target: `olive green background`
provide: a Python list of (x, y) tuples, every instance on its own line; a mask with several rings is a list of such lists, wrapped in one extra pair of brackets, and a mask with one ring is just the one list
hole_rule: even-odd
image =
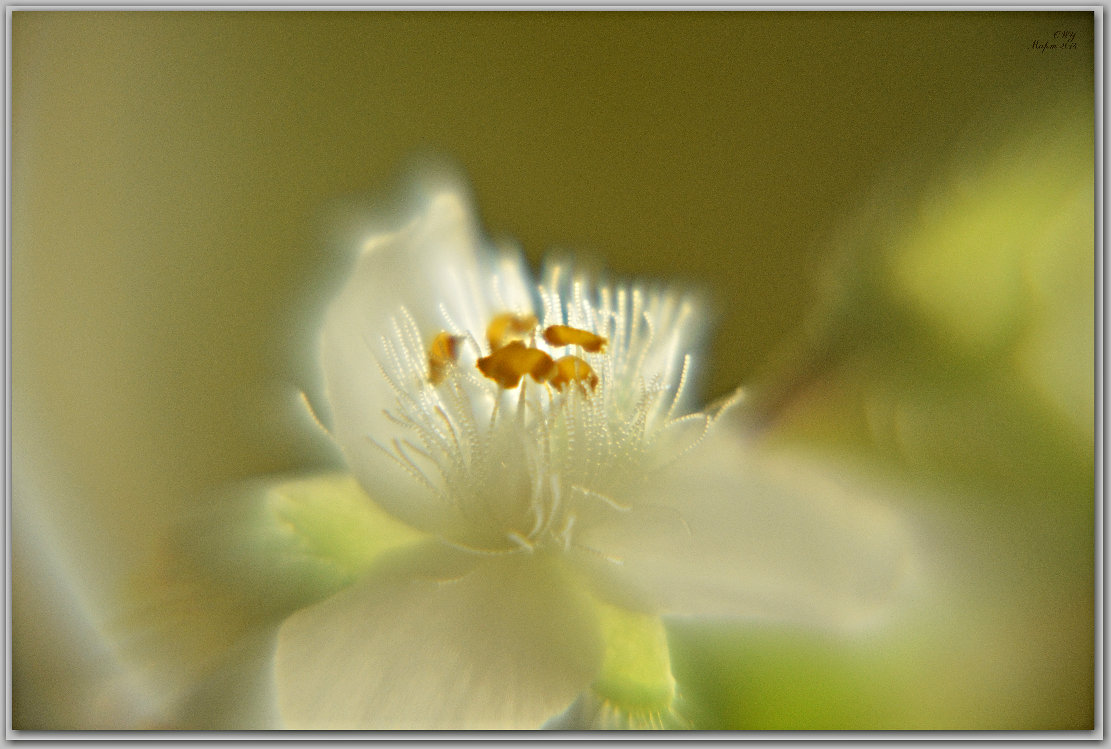
[[(322, 466), (330, 456), (288, 421), (288, 392), (315, 382), (310, 348), (316, 312), (345, 267), (361, 226), (389, 206), (421, 163), (451, 164), (469, 179), (485, 227), (495, 236), (517, 238), (535, 268), (553, 246), (590, 256), (615, 276), (658, 279), (703, 290), (716, 319), (703, 371), (707, 399), (774, 371), (818, 313), (834, 240), (859, 223), (859, 207), (889, 198), (904, 206), (943, 164), (975, 163), (1000, 132), (1032, 121), (1049, 128), (1063, 106), (1093, 111), (1093, 15), (1049, 12), (15, 12), (12, 16), (11, 249), (14, 478), (13, 673), (18, 727), (71, 727), (70, 672), (81, 667), (81, 648), (60, 635), (29, 547), (46, 537), (94, 612), (111, 606), (112, 581), (135, 572), (197, 494), (231, 479)], [(1014, 662), (1014, 692), (956, 704), (939, 697), (960, 674), (926, 666), (937, 648), (958, 664), (962, 633), (917, 633), (894, 660), (881, 647), (765, 627), (675, 634), (676, 667), (703, 728), (1075, 728), (1091, 722), (1091, 601), (1081, 594), (1090, 581), (1091, 457), (1080, 459), (1081, 501), (1065, 545), (1080, 548), (1060, 569), (1076, 585), (1063, 635), (1079, 652)], [(1038, 51), (1032, 45), (1061, 29), (1075, 30), (1077, 49)], [(20, 537), (21, 512), (41, 533)]]

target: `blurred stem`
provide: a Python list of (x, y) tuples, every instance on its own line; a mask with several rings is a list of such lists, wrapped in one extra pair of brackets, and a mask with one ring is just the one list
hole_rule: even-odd
[(757, 433), (763, 433), (776, 428), (797, 398), (835, 369), (842, 362), (869, 343), (884, 330), (877, 323), (873, 311), (879, 307), (875, 296), (858, 278), (853, 284), (852, 292), (828, 297), (811, 316), (800, 335), (774, 355), (755, 377), (755, 384), (749, 388), (748, 426)]

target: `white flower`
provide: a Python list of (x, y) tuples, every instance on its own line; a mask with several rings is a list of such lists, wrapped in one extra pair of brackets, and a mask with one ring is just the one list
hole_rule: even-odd
[(740, 430), (725, 422), (736, 397), (706, 411), (693, 411), (688, 401), (692, 346), (702, 323), (692, 300), (661, 289), (600, 285), (561, 266), (550, 267), (539, 287), (532, 284), (519, 256), (489, 249), (457, 191), (431, 193), (410, 224), (368, 240), (349, 280), (328, 310), (322, 336), (322, 361), (334, 437), (363, 488), (385, 511), (423, 533), (426, 540), (384, 559), (363, 580), (291, 617), (280, 629), (275, 663), (283, 721), (294, 728), (535, 728), (568, 707), (598, 676), (604, 652), (598, 602), (650, 613), (782, 617), (849, 624), (887, 598), (901, 571), (905, 552), (892, 519), (875, 508), (829, 493), (790, 492), (790, 477), (773, 477), (751, 460)]

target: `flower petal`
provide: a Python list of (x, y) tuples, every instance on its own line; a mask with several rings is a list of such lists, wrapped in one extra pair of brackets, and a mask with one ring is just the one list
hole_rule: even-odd
[(906, 527), (890, 509), (849, 493), (831, 470), (819, 471), (797, 460), (761, 454), (727, 424), (717, 424), (704, 443), (665, 474), (647, 483), (647, 493), (629, 513), (613, 514), (583, 530), (577, 541), (613, 561), (589, 563), (613, 597), (623, 584), (638, 592), (621, 600), (624, 605), (654, 606), (663, 613), (780, 619), (848, 627), (863, 624), (882, 609), (915, 564)]
[(428, 569), (428, 557), (408, 559), (290, 618), (279, 630), (276, 669), (280, 712), (288, 727), (306, 729), (526, 729), (539, 727), (545, 720), (567, 708), (595, 676), (602, 656), (597, 620), (590, 604), (565, 583), (553, 559), (521, 554), (486, 559), (460, 578), (450, 579), (450, 571)]
[[(435, 532), (436, 520), (451, 520), (432, 492), (425, 492), (400, 460), (387, 454), (393, 440), (409, 434), (383, 413), (388, 409), (396, 410), (398, 395), (382, 371), (391, 371), (394, 376), (418, 380), (427, 376), (427, 361), (397, 362), (398, 351), (389, 349), (382, 338), (394, 336), (398, 324), (407, 335), (409, 318), (417, 326), (413, 333), (427, 345), (438, 332), (450, 328), (449, 320), (464, 329), (483, 330), (490, 316), (506, 308), (524, 313), (533, 310), (522, 260), (517, 256), (489, 251), (475, 226), (470, 209), (458, 192), (444, 191), (427, 196), (419, 213), (402, 229), (377, 235), (368, 240), (347, 283), (328, 309), (322, 335), (322, 363), (332, 419), (331, 431), (357, 478), (390, 513), (416, 527)], [(405, 391), (417, 392), (416, 382), (396, 382)]]

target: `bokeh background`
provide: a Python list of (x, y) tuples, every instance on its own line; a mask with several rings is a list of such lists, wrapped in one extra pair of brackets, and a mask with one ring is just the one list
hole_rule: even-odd
[[(434, 162), (467, 176), (489, 233), (518, 240), (535, 268), (553, 247), (584, 253), (617, 277), (648, 277), (702, 289), (716, 318), (702, 372), (708, 400), (747, 382), (766, 438), (853, 467), (867, 463), (901, 488), (888, 498), (916, 524), (935, 573), (930, 594), (865, 639), (768, 625), (715, 626), (679, 621), (670, 628), (675, 673), (697, 728), (1091, 729), (1094, 718), (1094, 21), (1093, 12), (14, 12), (11, 19), (12, 701), (14, 728), (236, 727), (251, 707), (250, 654), (238, 639), (251, 607), (206, 578), (189, 579), (172, 606), (153, 594), (168, 589), (165, 542), (214, 487), (256, 475), (321, 468), (332, 456), (293, 416), (289, 394), (317, 382), (310, 350), (319, 306), (338, 282), (362, 226), (391, 206), (413, 173)], [(173, 663), (157, 679), (181, 682), (174, 710), (148, 699), (135, 661)], [(154, 622), (129, 617), (149, 590)]]

